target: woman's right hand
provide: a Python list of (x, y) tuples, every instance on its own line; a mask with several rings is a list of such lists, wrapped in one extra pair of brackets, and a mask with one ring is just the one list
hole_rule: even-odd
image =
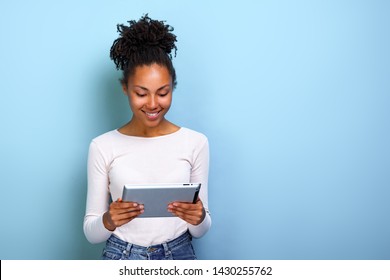
[(135, 218), (139, 215), (144, 212), (144, 206), (135, 202), (125, 202), (119, 197), (117, 200), (111, 203), (109, 209), (103, 216), (103, 224), (108, 230), (113, 231), (118, 227), (123, 225), (129, 222)]

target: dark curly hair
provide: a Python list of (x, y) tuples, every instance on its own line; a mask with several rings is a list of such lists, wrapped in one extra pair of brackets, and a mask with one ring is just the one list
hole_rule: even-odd
[(117, 30), (121, 36), (115, 40), (110, 50), (110, 57), (114, 62), (117, 69), (123, 71), (123, 76), (120, 80), (122, 84), (126, 84), (130, 75), (134, 74), (136, 67), (156, 63), (167, 68), (172, 78), (173, 88), (177, 83), (175, 70), (172, 63), (172, 49), (176, 57), (177, 48), (175, 44), (176, 40), (176, 36), (172, 33), (173, 27), (165, 24), (164, 21), (153, 20), (146, 14), (137, 21), (134, 20), (128, 21), (129, 25), (117, 24)]

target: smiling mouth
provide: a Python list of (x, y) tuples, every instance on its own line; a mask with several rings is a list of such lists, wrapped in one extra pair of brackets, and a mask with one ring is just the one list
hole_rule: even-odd
[(151, 113), (145, 112), (146, 115), (152, 117), (157, 116), (159, 112)]
[(160, 111), (151, 113), (144, 111), (144, 112), (149, 119), (153, 119), (157, 118), (161, 111), (160, 109)]

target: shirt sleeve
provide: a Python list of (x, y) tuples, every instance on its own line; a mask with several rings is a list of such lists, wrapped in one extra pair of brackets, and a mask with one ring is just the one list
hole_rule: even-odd
[(194, 156), (194, 162), (192, 167), (191, 176), (191, 182), (196, 183), (201, 183), (201, 187), (199, 195), (206, 213), (204, 220), (200, 224), (195, 226), (190, 224), (188, 224), (189, 231), (194, 238), (200, 238), (210, 229), (211, 225), (211, 218), (208, 206), (208, 184), (209, 162), (209, 144), (207, 138), (202, 142), (202, 144), (199, 149), (195, 151)]
[(109, 180), (108, 176), (107, 165), (102, 153), (96, 143), (92, 140), (89, 149), (87, 169), (88, 167), (88, 185), (86, 206), (86, 210), (83, 227), (84, 233), (88, 241), (94, 244), (106, 241), (110, 236), (112, 232), (106, 229), (103, 223), (103, 215), (107, 210), (109, 206), (109, 199), (110, 195), (109, 190)]

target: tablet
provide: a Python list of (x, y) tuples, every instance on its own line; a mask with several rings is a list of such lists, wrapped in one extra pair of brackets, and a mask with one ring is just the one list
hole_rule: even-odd
[(132, 201), (144, 205), (144, 213), (138, 216), (139, 218), (156, 217), (177, 217), (167, 210), (168, 204), (175, 201), (195, 203), (197, 201), (201, 185), (200, 183), (175, 183), (173, 184), (158, 184), (132, 185), (128, 184), (124, 185), (122, 197), (122, 201)]

